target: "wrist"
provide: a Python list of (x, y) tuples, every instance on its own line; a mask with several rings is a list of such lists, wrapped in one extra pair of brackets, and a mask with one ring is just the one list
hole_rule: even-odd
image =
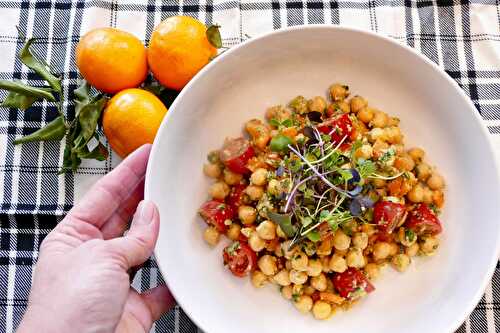
[(45, 332), (52, 332), (56, 333), (61, 332), (69, 332), (73, 330), (66, 322), (65, 318), (62, 318), (50, 312), (50, 309), (49, 309), (31, 304), (26, 308), (26, 311), (18, 328), (16, 332), (18, 333)]

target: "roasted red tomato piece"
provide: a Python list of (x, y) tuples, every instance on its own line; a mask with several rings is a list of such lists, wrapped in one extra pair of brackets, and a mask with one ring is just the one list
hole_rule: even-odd
[(389, 201), (379, 201), (374, 205), (373, 219), (374, 223), (378, 225), (379, 230), (383, 232), (390, 233), (394, 230), (406, 215), (406, 210), (405, 205)]
[(345, 136), (349, 137), (344, 141), (348, 140), (353, 130), (353, 126), (348, 114), (343, 114), (336, 117), (332, 120), (327, 121), (328, 125), (324, 126), (319, 126), (318, 129), (321, 133), (327, 134), (331, 132), (331, 140), (335, 145), (341, 142)]
[(235, 276), (242, 277), (246, 276), (249, 273), (254, 271), (257, 265), (257, 257), (255, 252), (250, 248), (246, 242), (238, 241), (234, 242), (223, 250), (223, 254), (224, 264), (227, 265), (230, 270)]
[(219, 156), (220, 160), (224, 163), (224, 165), (232, 171), (236, 173), (243, 174), (249, 173), (250, 171), (246, 166), (249, 159), (255, 155), (253, 148), (247, 140), (243, 138), (238, 138), (234, 139), (230, 139), (226, 140), (223, 147), (220, 151)]
[(333, 279), (333, 283), (335, 288), (338, 292), (340, 296), (345, 298), (352, 299), (360, 298), (366, 294), (371, 292), (375, 290), (375, 288), (363, 274), (362, 272), (355, 268), (349, 268), (342, 273), (336, 274)]
[(243, 203), (243, 199), (245, 194), (244, 192), (246, 188), (246, 185), (242, 184), (238, 184), (234, 186), (233, 186), (229, 195), (227, 199), (227, 202), (232, 209), (236, 215), (238, 207), (242, 205)]
[(227, 204), (221, 201), (217, 200), (211, 200), (206, 202), (200, 207), (199, 212), (201, 216), (207, 223), (212, 225), (216, 227), (219, 232), (225, 233), (227, 226), (225, 223), (226, 220), (232, 220), (234, 212), (232, 208)]
[(409, 218), (405, 224), (407, 228), (412, 230), (418, 235), (426, 234), (435, 235), (441, 233), (442, 229), (441, 223), (437, 217), (431, 209), (425, 204), (418, 204), (414, 210), (410, 212)]

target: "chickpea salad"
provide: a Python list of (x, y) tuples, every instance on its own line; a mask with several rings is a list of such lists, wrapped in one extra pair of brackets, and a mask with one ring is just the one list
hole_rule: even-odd
[(217, 245), (222, 234), (232, 242), (222, 250), (223, 263), (237, 277), (249, 276), (254, 287), (275, 284), (284, 298), (290, 300), (300, 312), (313, 314), (316, 319), (328, 319), (339, 309), (347, 309), (362, 298), (375, 291), (374, 283), (384, 266), (391, 266), (399, 272), (405, 272), (415, 256), (431, 256), (437, 251), (442, 226), (438, 217), (444, 203), (444, 180), (434, 167), (426, 162), (424, 149), (405, 147), (398, 119), (374, 108), (361, 96), (350, 97), (349, 86), (334, 83), (329, 89), (329, 99), (319, 96), (308, 99), (298, 95), (286, 105), (273, 106), (266, 111), (266, 121), (251, 119), (244, 126), (249, 137), (227, 138), (221, 149), (208, 153), (208, 163), (204, 165), (204, 173), (215, 180), (209, 190), (211, 198), (200, 207), (199, 213), (208, 225), (203, 237), (210, 246)]

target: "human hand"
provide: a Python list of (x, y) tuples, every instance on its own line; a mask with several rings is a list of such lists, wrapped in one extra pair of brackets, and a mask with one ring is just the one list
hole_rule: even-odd
[[(144, 177), (148, 158), (151, 146), (146, 144), (133, 153), (111, 172), (98, 181), (84, 197), (42, 242), (26, 313), (17, 332), (148, 332), (155, 320), (172, 307), (175, 302), (166, 286), (159, 286), (140, 295), (130, 287), (129, 270), (147, 260), (151, 255), (158, 236), (159, 228), (159, 214), (153, 202), (143, 201)], [(126, 235), (122, 236), (136, 207), (137, 207), (130, 229)]]

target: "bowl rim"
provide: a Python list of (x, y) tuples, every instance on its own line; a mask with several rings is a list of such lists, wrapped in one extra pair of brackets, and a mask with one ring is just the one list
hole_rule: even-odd
[[(459, 93), (466, 106), (473, 110), (473, 117), (480, 125), (480, 129), (487, 140), (487, 146), (486, 148), (493, 157), (493, 161), (498, 183), (500, 182), (500, 162), (497, 158), (489, 132), (469, 97), (465, 93), (461, 87), (440, 67), (415, 49), (392, 38), (383, 34), (369, 30), (350, 26), (323, 24), (310, 24), (287, 27), (267, 32), (242, 42), (232, 47), (218, 56), (210, 62), (195, 75), (181, 91), (170, 107), (159, 128), (152, 147), (148, 161), (148, 165), (145, 177), (144, 199), (151, 200), (150, 186), (149, 183), (152, 182), (152, 168), (149, 167), (157, 154), (159, 149), (158, 138), (165, 127), (168, 120), (177, 107), (182, 98), (193, 85), (203, 76), (227, 57), (250, 44), (256, 43), (264, 39), (270, 38), (278, 35), (292, 33), (299, 30), (333, 30), (357, 33), (386, 42), (402, 48), (414, 55), (429, 66), (455, 88)], [(496, 251), (491, 257), (488, 269), (481, 282), (475, 292), (469, 303), (454, 320), (450, 322), (449, 333), (451, 333), (458, 329), (471, 313), (477, 305), (484, 293), (488, 284), (491, 280), (500, 256), (500, 233), (496, 238)], [(196, 326), (207, 332), (198, 319), (191, 315), (189, 308), (184, 306), (183, 298), (178, 295), (169, 287), (169, 273), (163, 275), (166, 284), (169, 288), (177, 303), (184, 311)], [(161, 260), (156, 260), (157, 266), (161, 273), (165, 272), (162, 268)], [(154, 251), (155, 259), (159, 258), (156, 248), (160, 242), (158, 238)]]

